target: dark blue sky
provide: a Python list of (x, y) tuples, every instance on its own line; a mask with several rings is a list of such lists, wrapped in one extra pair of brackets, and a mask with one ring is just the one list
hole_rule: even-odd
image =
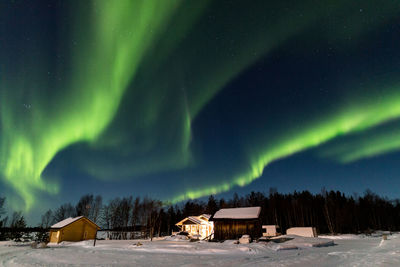
[(105, 1), (17, 1), (3, 1), (0, 5), (0, 94), (0, 161), (0, 195), (6, 196), (10, 209), (27, 211), (33, 218), (48, 208), (53, 208), (65, 202), (75, 202), (85, 193), (101, 194), (106, 199), (128, 195), (149, 196), (175, 202), (216, 194), (222, 197), (258, 191), (268, 192), (271, 186), (282, 192), (306, 190), (317, 193), (323, 188), (361, 194), (368, 188), (381, 195), (393, 198), (399, 197), (399, 152), (400, 88), (398, 67), (400, 63), (400, 28), (398, 23), (400, 7), (397, 1), (300, 1), (205, 1), (196, 4), (175, 0), (153, 7), (154, 1), (122, 1), (112, 4)]

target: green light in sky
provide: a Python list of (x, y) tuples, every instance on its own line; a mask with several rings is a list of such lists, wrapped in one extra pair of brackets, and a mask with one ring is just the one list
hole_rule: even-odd
[[(378, 127), (377, 129), (373, 129), (355, 135), (349, 136), (350, 140), (343, 140), (345, 141), (338, 140), (338, 142), (333, 144), (328, 144), (326, 148), (321, 148), (322, 151), (318, 154), (322, 157), (332, 158), (342, 163), (350, 163), (358, 160), (377, 156), (400, 150), (400, 129), (397, 127), (393, 129), (393, 128)], [(399, 123), (396, 120), (395, 123)]]
[[(172, 201), (177, 202), (186, 199), (191, 199), (227, 191), (236, 186), (245, 186), (261, 176), (266, 166), (275, 161), (287, 157), (305, 150), (313, 148), (337, 137), (352, 133), (363, 131), (389, 121), (400, 118), (400, 93), (399, 86), (393, 86), (392, 89), (387, 90), (386, 94), (377, 101), (373, 96), (362, 103), (354, 104), (344, 108), (336, 114), (325, 116), (322, 120), (302, 126), (300, 130), (292, 131), (288, 131), (272, 144), (269, 143), (265, 146), (260, 145), (249, 148), (250, 168), (241, 174), (233, 178), (231, 182), (225, 182), (221, 184), (198, 190), (191, 190), (174, 198)], [(380, 149), (387, 149), (382, 146), (375, 148), (374, 154)]]
[[(39, 189), (54, 193), (58, 191), (58, 187), (54, 185), (47, 186), (41, 177), (43, 170), (57, 153), (64, 148), (74, 143), (83, 141), (94, 142), (111, 121), (115, 114), (128, 83), (132, 80), (143, 56), (172, 14), (179, 5), (180, 1), (139, 1), (121, 0), (116, 2), (112, 1), (93, 1), (90, 25), (82, 25), (78, 22), (83, 18), (78, 18), (69, 40), (76, 40), (72, 49), (72, 73), (67, 85), (59, 96), (51, 102), (33, 94), (30, 99), (32, 106), (28, 115), (21, 116), (17, 111), (21, 109), (19, 100), (11, 90), (4, 90), (1, 99), (1, 120), (2, 126), (1, 145), (1, 155), (2, 171), (6, 180), (24, 200), (26, 210), (30, 209), (34, 203), (34, 192)], [(18, 87), (14, 88), (19, 84), (2, 81), (2, 88), (13, 87), (16, 91), (23, 92), (27, 83), (34, 82), (37, 77), (31, 77)], [(24, 79), (24, 73), (20, 72), (20, 79)], [(45, 82), (40, 86), (49, 86)]]

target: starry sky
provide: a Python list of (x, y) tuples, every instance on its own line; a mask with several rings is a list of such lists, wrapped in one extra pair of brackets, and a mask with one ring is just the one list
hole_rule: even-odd
[(392, 0), (379, 1), (365, 0), (242, 1), (126, 0), (113, 1), (99, 0), (76, 1), (44, 0), (5, 0), (0, 2), (0, 195), (6, 196), (10, 208), (36, 214), (65, 202), (74, 202), (85, 193), (101, 194), (106, 199), (124, 195), (149, 196), (173, 203), (215, 195), (227, 198), (235, 192), (245, 194), (253, 190), (268, 192), (269, 187), (275, 187), (281, 192), (300, 190), (320, 191), (322, 187), (342, 191), (348, 194), (361, 193), (368, 188), (381, 195), (396, 199), (400, 194), (400, 69), (400, 2)]

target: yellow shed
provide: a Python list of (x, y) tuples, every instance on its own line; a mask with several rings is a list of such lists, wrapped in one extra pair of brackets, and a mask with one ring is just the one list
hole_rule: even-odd
[(83, 216), (79, 216), (74, 218), (70, 217), (51, 226), (50, 231), (50, 243), (59, 243), (63, 241), (80, 241), (84, 240), (95, 239), (97, 232), (100, 228), (99, 226), (89, 219)]

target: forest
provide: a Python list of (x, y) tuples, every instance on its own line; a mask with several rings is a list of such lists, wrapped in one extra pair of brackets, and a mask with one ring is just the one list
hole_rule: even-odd
[(211, 195), (206, 201), (196, 200), (191, 200), (173, 205), (157, 200), (146, 197), (118, 197), (104, 203), (102, 196), (90, 194), (82, 196), (76, 204), (66, 203), (53, 210), (50, 209), (43, 214), (39, 225), (28, 227), (22, 212), (15, 212), (7, 216), (5, 210), (6, 198), (0, 198), (0, 240), (10, 239), (17, 240), (28, 238), (30, 232), (39, 232), (39, 239), (46, 238), (46, 234), (51, 225), (64, 219), (84, 215), (99, 225), (102, 229), (107, 231), (107, 238), (114, 239), (150, 238), (158, 236), (170, 235), (173, 231), (177, 231), (175, 224), (182, 219), (188, 216), (195, 216), (203, 214), (213, 214), (221, 208), (228, 208), (258, 206), (262, 207), (261, 215), (262, 225), (272, 224), (279, 225), (283, 234), (289, 227), (314, 226), (319, 233), (339, 234), (344, 233), (370, 233), (375, 230), (400, 231), (400, 201), (384, 198), (367, 189), (362, 196), (353, 195), (348, 196), (338, 191), (327, 191), (323, 189), (317, 194), (313, 194), (307, 191), (288, 193), (280, 193), (272, 187), (268, 194), (260, 192), (252, 192), (244, 196), (240, 196), (235, 193), (230, 199), (218, 198)]

